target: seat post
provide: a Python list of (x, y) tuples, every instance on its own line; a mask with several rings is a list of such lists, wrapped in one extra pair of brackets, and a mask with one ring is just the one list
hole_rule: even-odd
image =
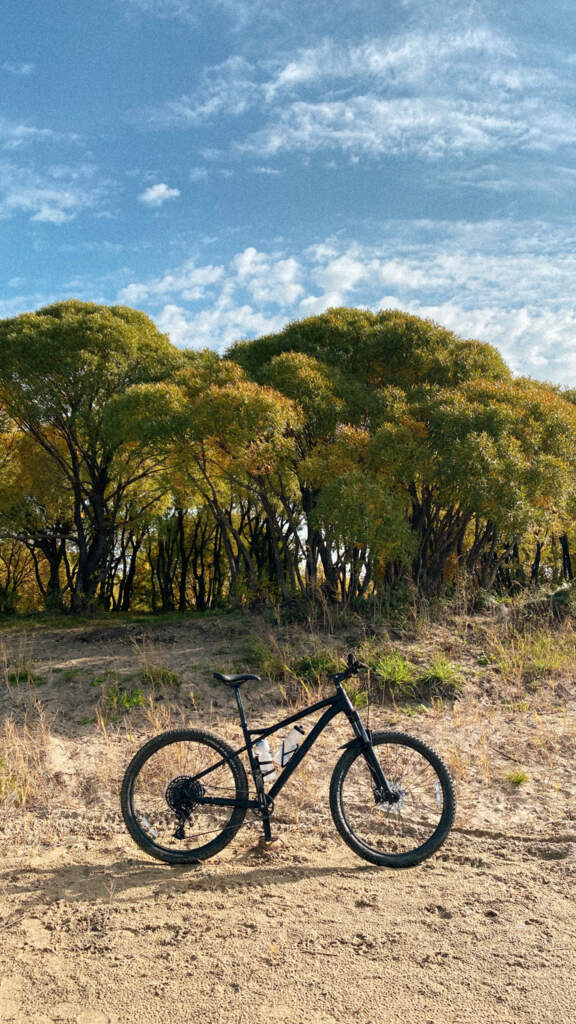
[(234, 690), (239, 713), (240, 720), (243, 732), (247, 740), (247, 723), (244, 711), (243, 703), (241, 697), (240, 690), (240, 686), (234, 686)]

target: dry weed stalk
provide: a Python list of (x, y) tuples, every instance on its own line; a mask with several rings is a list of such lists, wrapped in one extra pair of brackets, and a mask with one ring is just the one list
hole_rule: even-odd
[(23, 725), (17, 725), (12, 717), (7, 718), (0, 733), (0, 804), (4, 807), (28, 807), (38, 805), (46, 805), (53, 793), (53, 780), (46, 767), (47, 751), (49, 736), (44, 710), (41, 702), (37, 700), (26, 712)]

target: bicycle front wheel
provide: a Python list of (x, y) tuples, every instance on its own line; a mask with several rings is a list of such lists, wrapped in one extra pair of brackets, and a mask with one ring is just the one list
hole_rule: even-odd
[[(121, 807), (125, 823), (132, 838), (147, 854), (169, 863), (195, 863), (213, 856), (231, 842), (245, 818), (248, 784), (244, 766), (227, 743), (209, 734), (195, 730), (175, 730), (158, 735), (143, 746), (136, 754), (126, 770), (121, 789)], [(210, 799), (223, 800), (225, 804), (209, 803)]]
[(375, 864), (398, 868), (413, 866), (430, 856), (442, 845), (453, 823), (455, 811), (454, 789), (447, 767), (438, 755), (423, 742), (403, 733), (383, 732), (372, 734), (372, 746), (387, 781), (397, 800), (393, 803), (383, 800), (364, 754), (358, 745), (347, 749), (336, 764), (330, 785), (330, 807), (334, 822), (342, 838), (358, 855)]

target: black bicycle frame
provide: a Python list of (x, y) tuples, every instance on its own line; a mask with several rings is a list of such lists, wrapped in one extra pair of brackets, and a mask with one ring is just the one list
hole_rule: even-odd
[[(208, 796), (198, 796), (196, 802), (217, 806), (240, 807), (259, 810), (263, 817), (265, 835), (269, 838), (269, 826), (268, 817), (270, 806), (324, 729), (337, 714), (345, 713), (357, 738), (344, 746), (360, 743), (376, 785), (382, 792), (384, 797), (393, 802), (396, 798), (390, 788), (377, 758), (374, 753), (369, 732), (365, 728), (358, 713), (353, 706), (341, 683), (337, 682), (335, 694), (266, 728), (250, 729), (247, 723), (239, 687), (234, 687), (243, 734), (246, 741), (245, 745), (234, 751), (235, 756), (247, 751), (259, 799), (238, 800)], [(253, 749), (253, 736), (262, 739), (324, 708), (326, 710), (296, 750), (268, 792), (264, 793), (260, 766)], [(217, 762), (194, 777), (199, 780), (226, 762), (226, 757)]]
[(311, 748), (320, 734), (333, 718), (342, 712), (347, 715), (357, 736), (362, 739), (362, 732), (368, 742), (368, 737), (359, 718), (342, 687), (340, 685), (335, 694), (265, 729), (248, 729), (243, 718), (243, 708), (241, 712), (241, 720), (245, 737), (250, 742), (250, 746), (241, 749), (247, 749), (254, 772), (253, 760), (258, 771), (260, 766), (253, 753), (252, 738), (264, 739), (270, 735), (324, 708), (327, 709), (295, 751), (268, 792), (268, 798), (274, 800)]

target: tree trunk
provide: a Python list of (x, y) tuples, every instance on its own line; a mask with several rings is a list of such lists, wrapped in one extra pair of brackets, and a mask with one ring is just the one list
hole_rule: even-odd
[(560, 542), (562, 553), (562, 574), (564, 579), (571, 580), (574, 578), (572, 567), (569, 545), (569, 541), (566, 532), (560, 536)]

